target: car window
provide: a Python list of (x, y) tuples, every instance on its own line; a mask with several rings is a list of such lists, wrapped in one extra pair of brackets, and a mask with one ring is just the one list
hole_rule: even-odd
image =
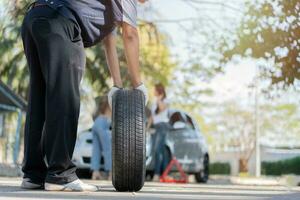
[(186, 125), (186, 129), (187, 128), (195, 130), (196, 128), (191, 117), (184, 113), (178, 112), (174, 112), (170, 117), (170, 121), (169, 121), (171, 126), (172, 126), (177, 122), (182, 122)]
[(184, 118), (183, 117), (180, 112), (174, 112), (170, 117), (169, 124), (173, 126), (175, 123), (175, 122), (182, 121), (180, 122), (185, 122)]
[(189, 115), (186, 114), (187, 124), (191, 129), (196, 129), (192, 119)]

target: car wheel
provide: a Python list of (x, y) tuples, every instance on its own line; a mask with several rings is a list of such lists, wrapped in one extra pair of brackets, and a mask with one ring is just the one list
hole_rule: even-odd
[(154, 171), (148, 171), (147, 169), (146, 174), (146, 181), (152, 181), (154, 176)]
[(202, 169), (199, 173), (195, 174), (195, 178), (198, 183), (206, 183), (208, 181), (209, 177), (209, 159), (208, 155), (205, 155), (203, 163), (203, 168), (204, 166), (203, 171)]
[(92, 175), (92, 171), (91, 173), (90, 169), (77, 169), (76, 171), (76, 175), (80, 178), (87, 179), (91, 179)]
[(117, 91), (113, 98), (112, 123), (112, 179), (114, 187), (118, 191), (138, 191), (143, 187), (145, 178), (145, 159), (146, 155), (145, 142), (145, 99), (143, 93), (138, 90), (122, 90)]

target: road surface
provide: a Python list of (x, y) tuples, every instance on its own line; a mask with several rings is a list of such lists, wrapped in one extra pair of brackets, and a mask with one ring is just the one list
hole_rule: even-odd
[(298, 187), (289, 188), (281, 186), (246, 186), (234, 185), (212, 182), (205, 184), (167, 184), (147, 182), (143, 190), (137, 193), (124, 193), (116, 192), (110, 182), (106, 181), (86, 181), (86, 182), (102, 186), (102, 191), (98, 192), (47, 192), (42, 190), (34, 191), (23, 190), (19, 188), (21, 180), (20, 178), (0, 178), (0, 200), (31, 200), (35, 199), (42, 200), (48, 200), (52, 199), (61, 200), (87, 200), (91, 199), (122, 200), (156, 200), (160, 199), (175, 200), (221, 200), (260, 200), (264, 199), (285, 200), (300, 200), (300, 188)]

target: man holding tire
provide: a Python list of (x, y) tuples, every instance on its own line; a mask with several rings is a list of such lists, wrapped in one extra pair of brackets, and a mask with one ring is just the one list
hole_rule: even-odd
[(117, 23), (121, 26), (128, 67), (133, 87), (141, 90), (147, 98), (147, 91), (140, 79), (138, 58), (139, 54), (138, 47), (138, 37), (136, 27), (136, 8), (137, 0), (39, 0), (32, 4), (26, 14), (22, 27), (22, 39), (30, 73), (30, 90), (25, 128), (23, 169), (24, 175), (21, 187), (27, 189), (38, 189), (43, 188), (50, 191), (97, 191), (98, 187), (86, 184), (80, 181), (76, 175), (76, 167), (72, 162), (72, 158), (76, 137), (80, 103), (79, 87), (85, 67), (85, 59), (84, 48), (92, 46), (103, 40), (109, 68), (113, 79), (114, 85), (109, 94), (109, 99), (122, 85), (116, 50), (116, 41), (113, 32)]
[[(112, 0), (112, 7), (114, 20), (122, 29), (122, 34), (126, 59), (128, 64), (128, 68), (131, 79), (132, 85), (133, 87), (142, 91), (145, 95), (147, 103), (148, 97), (147, 90), (144, 85), (141, 81), (141, 77), (139, 73), (139, 41), (137, 29), (137, 0)], [(123, 87), (119, 69), (119, 63), (117, 57), (116, 46), (116, 42), (114, 34), (110, 33), (104, 40), (104, 44), (106, 48), (106, 54), (109, 67), (112, 77), (114, 85), (111, 89), (108, 95), (109, 101), (110, 106), (112, 106), (112, 97), (114, 93), (118, 90)], [(142, 3), (147, 0), (138, 0)]]

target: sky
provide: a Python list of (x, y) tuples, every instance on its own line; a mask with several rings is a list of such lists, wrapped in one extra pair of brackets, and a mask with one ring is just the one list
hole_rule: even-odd
[[(197, 37), (192, 37), (184, 31), (182, 27), (189, 28), (193, 25), (194, 20), (190, 21), (185, 21), (180, 24), (176, 23), (169, 23), (164, 21), (170, 20), (185, 19), (197, 19), (202, 18), (205, 20), (212, 18), (217, 21), (220, 26), (231, 26), (230, 25), (231, 21), (226, 20), (229, 18), (237, 20), (242, 16), (239, 12), (214, 4), (210, 4), (210, 2), (225, 2), (218, 0), (211, 0), (203, 1), (207, 4), (201, 4), (200, 11), (193, 9), (190, 5), (185, 2), (188, 0), (149, 0), (149, 2), (139, 6), (139, 18), (156, 22), (160, 30), (169, 36), (169, 45), (173, 57), (184, 67), (185, 63), (189, 61), (189, 51), (187, 51), (187, 44), (194, 41), (198, 41), (201, 36)], [(216, 95), (213, 100), (217, 100), (221, 96), (226, 97), (226, 99), (235, 98), (238, 96), (245, 96), (247, 93), (246, 89), (249, 83), (253, 78), (255, 74), (255, 67), (253, 67), (253, 62), (243, 62), (240, 66), (230, 65), (227, 68), (226, 73), (215, 77), (211, 82), (211, 85), (207, 86), (215, 90)], [(237, 6), (244, 0), (229, 0), (225, 3), (235, 8), (242, 10), (242, 6)], [(5, 14), (2, 10), (3, 6), (0, 6), (0, 17)], [(222, 28), (220, 27), (220, 32), (222, 32)], [(220, 85), (224, 86), (221, 88), (218, 86)], [(155, 13), (152, 13), (154, 9)]]
[[(219, 112), (220, 105), (225, 102), (237, 102), (240, 106), (254, 112), (254, 106), (255, 102), (254, 89), (249, 86), (254, 84), (255, 77), (259, 74), (259, 66), (269, 64), (262, 59), (258, 60), (250, 59), (243, 59), (238, 62), (232, 62), (227, 64), (224, 73), (218, 74), (208, 82), (203, 82), (195, 76), (195, 87), (212, 89), (215, 92), (213, 96), (200, 96), (202, 102), (207, 102), (214, 103), (215, 107), (208, 107), (201, 110), (199, 114), (203, 116), (211, 112)], [(141, 8), (140, 18), (152, 21), (165, 21), (177, 19), (196, 18), (201, 18), (205, 20), (214, 20), (218, 26), (216, 30), (219, 34), (223, 34), (225, 29), (228, 28), (234, 31), (238, 25), (243, 16), (243, 12), (244, 8), (243, 4), (244, 0), (229, 0), (225, 1), (213, 0), (190, 0), (205, 2), (208, 4), (201, 4), (200, 9), (196, 11), (186, 4), (187, 0), (150, 0), (150, 2)], [(183, 30), (182, 26), (187, 27), (191, 27), (193, 23), (188, 21), (182, 24), (174, 23), (157, 23), (158, 28), (170, 37), (170, 41), (169, 46), (174, 58), (178, 58), (180, 67), (185, 67), (185, 63), (190, 59), (189, 51), (186, 48), (188, 43), (198, 43), (201, 38), (201, 34), (193, 35)], [(288, 91), (278, 98), (274, 99), (265, 98), (261, 93), (261, 88), (268, 84), (264, 81), (258, 81), (258, 103), (261, 104), (277, 105), (283, 103), (288, 103), (299, 104), (299, 95), (294, 92)], [(225, 2), (230, 8), (214, 4), (214, 2)], [(264, 144), (274, 144), (274, 138), (270, 141), (265, 139)], [(150, 13), (151, 8), (157, 11), (157, 13)], [(180, 79), (180, 70), (178, 74), (175, 79)], [(285, 140), (287, 143), (291, 145), (291, 141)], [(168, 95), (174, 98), (176, 102), (176, 96)], [(195, 28), (202, 29), (201, 25)], [(169, 88), (179, 87), (180, 86), (172, 86)], [(201, 46), (198, 48), (205, 48), (205, 46)], [(205, 63), (209, 61), (204, 58)], [(280, 139), (276, 141), (280, 143)]]
[[(213, 19), (220, 27), (219, 33), (222, 34), (223, 28), (230, 27), (234, 24), (238, 25), (239, 20), (243, 17), (242, 13), (244, 8), (243, 4), (244, 0), (230, 0), (226, 1), (220, 0), (149, 0), (148, 3), (139, 6), (139, 18), (156, 22), (160, 30), (169, 36), (169, 46), (173, 57), (180, 63), (181, 67), (185, 67), (185, 63), (189, 60), (190, 53), (187, 49), (187, 44), (189, 43), (198, 42), (201, 38), (201, 34), (194, 36), (192, 36), (182, 29), (184, 28), (190, 28), (195, 21), (185, 21), (180, 24), (176, 23), (168, 23), (167, 20), (188, 19), (198, 19), (209, 20)], [(253, 81), (255, 74), (256, 62), (249, 60), (244, 60), (240, 63), (231, 63), (227, 66), (224, 74), (220, 74), (213, 78), (207, 86), (206, 83), (199, 83), (211, 88), (215, 91), (215, 95), (211, 101), (226, 100), (241, 98), (241, 99), (246, 98), (249, 92), (248, 86)], [(187, 2), (194, 2), (192, 1), (205, 2), (200, 5), (198, 10), (193, 9)], [(5, 15), (3, 1), (0, 0), (0, 18)], [(214, 4), (219, 2), (222, 4)]]
[[(243, 15), (241, 13), (243, 9), (242, 4), (243, 0), (232, 0), (226, 1), (226, 5), (229, 5), (236, 9), (240, 10), (240, 12), (226, 7), (214, 4), (201, 4), (200, 10), (195, 10), (184, 0), (151, 0), (147, 3), (140, 6), (139, 18), (152, 21), (158, 21), (157, 25), (161, 31), (167, 34), (171, 39), (169, 45), (173, 56), (177, 58), (182, 65), (188, 61), (190, 52), (186, 50), (187, 46), (187, 42), (198, 42), (201, 35), (191, 38), (191, 36), (183, 30), (182, 26), (186, 27), (190, 27), (194, 24), (190, 21), (186, 21), (180, 25), (177, 23), (160, 23), (160, 21), (183, 19), (197, 19), (202, 18), (205, 20), (213, 19), (221, 26), (219, 30), (220, 34), (222, 34), (223, 27), (231, 27), (233, 22), (238, 22)], [(215, 94), (210, 101), (230, 100), (234, 98), (247, 98), (249, 91), (249, 87), (255, 76), (255, 63), (250, 60), (245, 60), (238, 64), (229, 64), (226, 68), (225, 73), (218, 75), (211, 80), (209, 84), (205, 83), (200, 83), (214, 90)], [(209, 0), (205, 2), (223, 2), (225, 1)], [(157, 11), (157, 13), (152, 14), (153, 10)]]
[[(184, 31), (183, 28), (190, 28), (194, 25), (189, 21), (185, 21), (181, 24), (175, 23), (166, 23), (167, 21), (181, 19), (201, 19), (205, 21), (214, 21), (219, 34), (223, 33), (224, 29), (231, 27), (237, 26), (243, 15), (242, 14), (243, 8), (242, 4), (245, 0), (193, 0), (198, 1), (206, 2), (206, 4), (201, 4), (198, 10), (192, 9), (186, 2), (191, 0), (151, 0), (149, 2), (139, 8), (139, 18), (147, 20), (155, 21), (162, 32), (168, 35), (170, 39), (169, 44), (170, 49), (174, 58), (176, 58), (180, 65), (184, 67), (186, 62), (190, 59), (189, 51), (186, 48), (188, 43), (197, 43), (202, 38), (201, 34), (197, 35), (192, 35), (188, 32)], [(214, 91), (215, 95), (204, 100), (216, 103), (233, 100), (240, 102), (245, 102), (249, 107), (254, 104), (254, 97), (248, 94), (254, 91), (248, 88), (256, 75), (257, 62), (248, 59), (237, 63), (229, 63), (226, 68), (225, 73), (216, 75), (210, 82), (197, 82), (201, 88), (204, 86), (210, 88)], [(283, 97), (284, 101), (293, 103), (297, 102), (294, 94)], [(5, 16), (3, 1), (0, 0), (0, 19)], [(216, 2), (224, 2), (231, 7), (230, 8), (214, 4)], [(202, 29), (201, 25), (195, 28)], [(93, 107), (84, 109), (88, 109), (93, 110)], [(156, 13), (152, 13), (154, 9)], [(89, 123), (81, 123), (85, 125)], [(85, 129), (83, 127), (78, 129)], [(92, 99), (88, 101), (94, 101)]]
[[(166, 0), (150, 0), (145, 4), (139, 6), (139, 18), (146, 20), (157, 22), (159, 30), (168, 35), (170, 39), (169, 46), (173, 56), (180, 64), (183, 68), (190, 59), (190, 52), (187, 48), (187, 44), (194, 43), (201, 43), (201, 34), (191, 34), (188, 32), (184, 31), (183, 27), (194, 30), (193, 24), (195, 23), (195, 20), (189, 21), (187, 20), (180, 24), (176, 23), (169, 23), (165, 21), (184, 19), (201, 19), (205, 21), (210, 20), (218, 34), (228, 34), (227, 29), (234, 31), (239, 24), (243, 16), (243, 12), (245, 9), (244, 4), (245, 0)], [(248, 59), (243, 59), (242, 61), (229, 63), (225, 68), (225, 73), (216, 75), (209, 83), (200, 82), (195, 78), (196, 85), (205, 86), (212, 89), (215, 93), (215, 95), (209, 99), (205, 100), (220, 103), (220, 101), (228, 101), (234, 99), (240, 101), (244, 99), (249, 99), (249, 93), (254, 91), (248, 87), (253, 83), (254, 79), (257, 75), (257, 70), (259, 66), (269, 64), (264, 62)], [(295, 92), (287, 91), (285, 95), (280, 99), (278, 99), (279, 102), (298, 103)], [(198, 6), (198, 10), (193, 9), (187, 2), (203, 2), (203, 4), (192, 4)], [(203, 57), (198, 61), (211, 62)], [(201, 30), (201, 23), (194, 28)], [(206, 48), (201, 46), (198, 48)]]
[[(186, 4), (187, 0), (149, 0), (149, 3), (143, 4), (140, 7), (139, 17), (147, 20), (154, 21), (158, 21), (157, 26), (158, 24), (159, 29), (171, 37), (172, 49), (173, 53), (180, 56), (180, 59), (184, 60), (187, 56), (187, 54), (184, 50), (186, 47), (186, 41), (190, 39), (190, 35), (185, 33), (183, 28), (188, 28), (192, 26), (194, 22), (198, 19), (206, 20), (213, 19), (218, 22), (218, 26), (230, 26), (231, 21), (228, 20), (228, 18), (239, 20), (242, 16), (241, 12), (238, 12), (234, 10), (222, 7), (221, 5), (212, 4), (201, 4), (198, 10), (193, 9), (190, 4)], [(242, 4), (243, 0), (228, 0), (226, 4), (231, 5), (235, 5), (235, 9), (243, 10), (242, 7), (236, 5)], [(161, 22), (159, 21), (172, 20), (177, 20), (179, 19), (194, 19), (192, 20), (188, 20), (183, 22), (179, 25), (178, 23), (173, 23)], [(221, 0), (207, 0), (206, 2), (225, 2)], [(195, 40), (199, 40), (198, 36)], [(155, 10), (155, 13), (152, 11)]]

